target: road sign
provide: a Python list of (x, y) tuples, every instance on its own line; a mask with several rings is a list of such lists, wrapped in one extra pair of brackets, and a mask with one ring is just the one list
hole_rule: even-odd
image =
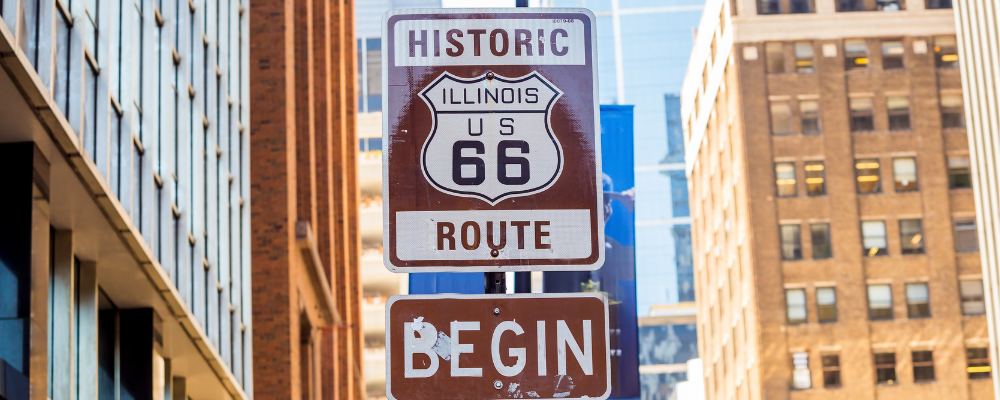
[(598, 119), (595, 18), (587, 9), (400, 9), (388, 11), (383, 20), (383, 188), (385, 265), (394, 272), (490, 272), (544, 270), (593, 270), (601, 267), (604, 259), (604, 216)]
[(477, 399), (583, 399), (606, 399), (611, 391), (607, 301), (604, 295), (597, 293), (565, 294), (392, 296), (386, 306), (386, 394), (389, 399), (402, 400)]

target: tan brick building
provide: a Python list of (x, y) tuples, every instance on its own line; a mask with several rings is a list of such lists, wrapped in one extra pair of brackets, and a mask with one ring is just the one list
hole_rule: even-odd
[(692, 219), (700, 355), (704, 362), (706, 393), (708, 399), (978, 399), (993, 398), (982, 282), (954, 24), (950, 0), (708, 0), (682, 92)]
[(253, 267), (254, 377), (254, 394), (256, 399), (364, 399), (364, 389), (361, 368), (360, 294), (358, 268), (359, 252), (355, 120), (355, 67), (353, 1), (301, 0), (269, 1), (250, 0), (250, 67), (251, 195), (253, 199), (251, 218)]

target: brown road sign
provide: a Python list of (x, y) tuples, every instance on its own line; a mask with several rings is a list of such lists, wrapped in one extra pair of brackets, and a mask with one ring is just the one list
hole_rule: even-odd
[(383, 188), (385, 265), (394, 272), (572, 270), (595, 270), (604, 263), (604, 216), (598, 119), (595, 18), (588, 9), (543, 9), (399, 9), (388, 12), (383, 19)]
[(392, 296), (386, 307), (386, 391), (388, 399), (405, 400), (474, 399), (583, 399), (606, 399), (611, 392), (607, 297), (597, 292), (567, 294)]

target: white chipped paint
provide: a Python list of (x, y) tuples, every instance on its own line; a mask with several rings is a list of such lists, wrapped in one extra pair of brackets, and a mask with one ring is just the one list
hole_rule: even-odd
[(443, 332), (438, 332), (437, 340), (435, 344), (432, 348), (433, 351), (443, 359), (447, 361), (451, 361), (451, 341), (450, 337)]
[(411, 323), (411, 328), (415, 331), (419, 331), (423, 329), (423, 317), (418, 317), (414, 319), (412, 325)]

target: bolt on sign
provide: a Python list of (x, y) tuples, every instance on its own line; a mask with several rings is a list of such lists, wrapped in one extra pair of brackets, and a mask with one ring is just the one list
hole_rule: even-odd
[(483, 295), (456, 295), (392, 296), (386, 306), (386, 396), (394, 400), (485, 399), (606, 399), (611, 393), (607, 299), (600, 293), (573, 293), (569, 294)]
[(570, 9), (398, 9), (387, 12), (383, 20), (383, 154), (384, 255), (386, 267), (395, 272), (571, 270), (594, 270), (604, 264), (604, 225), (598, 119), (595, 18), (588, 9)]

